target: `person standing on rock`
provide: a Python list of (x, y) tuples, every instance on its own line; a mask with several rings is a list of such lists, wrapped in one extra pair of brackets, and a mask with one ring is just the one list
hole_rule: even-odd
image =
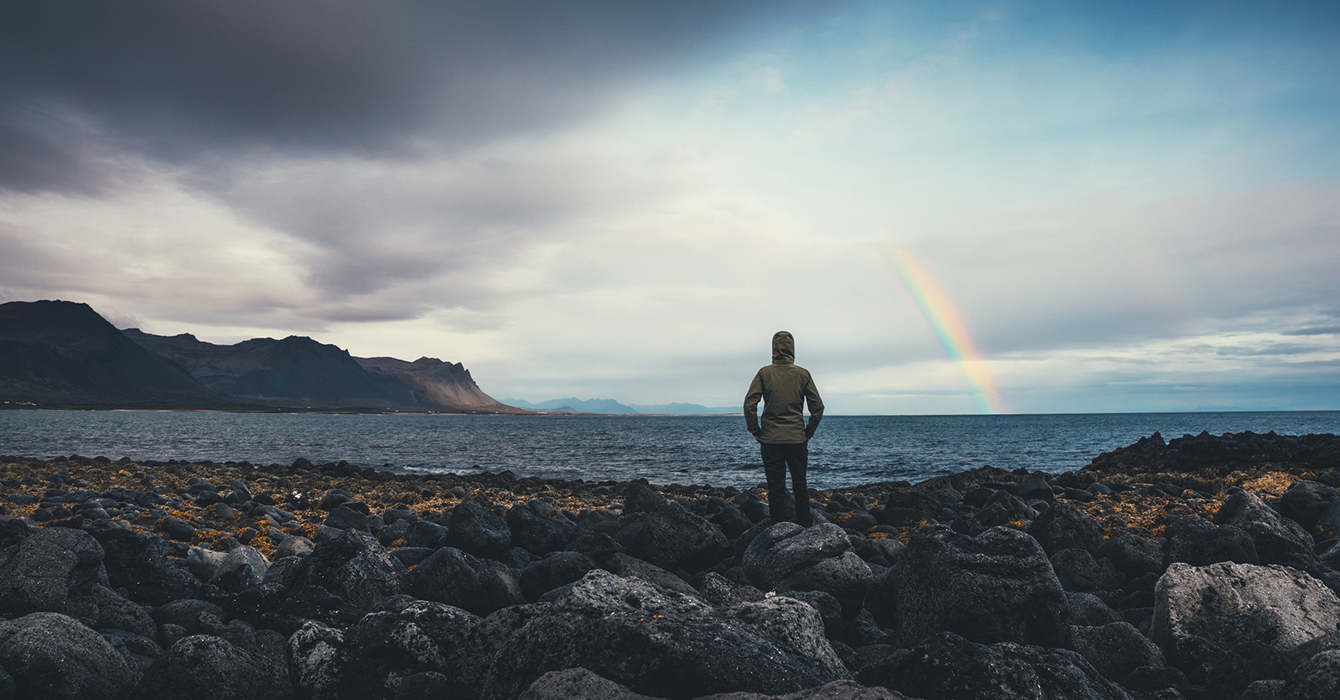
[[(752, 380), (744, 404), (746, 427), (760, 445), (768, 489), (770, 518), (773, 523), (785, 520), (786, 472), (790, 471), (795, 499), (795, 521), (806, 528), (812, 524), (806, 478), (808, 459), (808, 442), (818, 428), (823, 412), (823, 404), (809, 372), (794, 364), (794, 338), (789, 332), (779, 331), (772, 337), (772, 363), (760, 369)], [(761, 425), (757, 410), (760, 398), (764, 404)], [(807, 405), (811, 414), (807, 425), (804, 419), (803, 408)]]

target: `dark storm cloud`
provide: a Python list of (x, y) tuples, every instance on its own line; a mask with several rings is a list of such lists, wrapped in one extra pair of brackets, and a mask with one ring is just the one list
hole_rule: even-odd
[(14, 109), (33, 106), (89, 120), (119, 147), (175, 162), (188, 162), (204, 153), (255, 145), (286, 150), (382, 152), (428, 143), (447, 147), (493, 136), (549, 127), (599, 110), (614, 91), (701, 57), (703, 48), (758, 18), (756, 2), (631, 3), (627, 2), (271, 2), (264, 0), (139, 0), (112, 3), (93, 0), (4, 3), (0, 8), (0, 115), (0, 186), (21, 190), (87, 188), (78, 150), (14, 117)]

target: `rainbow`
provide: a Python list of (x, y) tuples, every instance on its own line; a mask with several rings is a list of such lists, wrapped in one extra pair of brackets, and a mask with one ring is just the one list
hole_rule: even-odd
[(985, 361), (975, 346), (953, 303), (922, 265), (908, 251), (893, 248), (890, 255), (893, 268), (903, 286), (915, 302), (923, 317), (944, 348), (950, 359), (959, 367), (970, 390), (975, 404), (982, 414), (1004, 413), (1002, 400), (994, 385)]

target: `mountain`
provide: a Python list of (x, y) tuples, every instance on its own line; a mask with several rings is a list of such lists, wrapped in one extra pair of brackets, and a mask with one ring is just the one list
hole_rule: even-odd
[(503, 403), (513, 406), (537, 411), (594, 413), (607, 414), (635, 414), (639, 412), (635, 409), (622, 404), (613, 399), (597, 399), (583, 400), (575, 398), (554, 399), (538, 403), (533, 403), (518, 399), (503, 399)]
[(640, 413), (647, 414), (697, 415), (735, 414), (744, 412), (742, 407), (729, 408), (725, 407), (708, 407), (693, 403), (672, 403), (668, 404), (651, 405), (628, 404)]
[(237, 402), (218, 396), (194, 379), (183, 367), (143, 349), (85, 304), (57, 300), (0, 303), (0, 398), (9, 401), (28, 401), (49, 405), (106, 405), (156, 407), (233, 407)]
[(0, 303), (0, 400), (58, 406), (229, 409), (288, 408), (524, 412), (503, 405), (482, 392), (463, 365), (425, 357), (411, 363), (391, 358), (354, 358), (346, 350), (305, 337), (258, 338), (227, 346), (204, 342), (189, 334), (158, 336), (135, 329), (118, 330), (86, 304), (58, 301)]
[(508, 412), (512, 407), (499, 402), (483, 392), (474, 381), (469, 372), (461, 363), (449, 363), (436, 358), (422, 357), (413, 362), (387, 357), (355, 358), (360, 366), (372, 373), (393, 377), (409, 387), (416, 401), (421, 405), (440, 406)]
[(127, 329), (124, 334), (145, 349), (178, 363), (203, 385), (222, 395), (263, 404), (344, 407), (416, 407), (418, 403), (411, 388), (395, 377), (369, 372), (345, 350), (307, 337), (292, 336), (279, 340), (260, 338), (229, 345), (221, 345), (200, 341), (189, 333), (170, 337), (148, 334), (136, 329)]
[(577, 412), (611, 414), (659, 414), (682, 415), (723, 414), (742, 413), (742, 408), (713, 408), (691, 403), (675, 403), (654, 405), (622, 404), (613, 399), (597, 399), (583, 400), (575, 398), (554, 399), (538, 403), (532, 403), (521, 399), (505, 398), (502, 403), (532, 410), (555, 412)]

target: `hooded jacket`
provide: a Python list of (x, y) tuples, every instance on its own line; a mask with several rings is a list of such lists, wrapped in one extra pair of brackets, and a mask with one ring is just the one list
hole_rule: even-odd
[[(779, 331), (772, 338), (772, 364), (761, 368), (753, 379), (744, 402), (744, 412), (747, 429), (763, 443), (774, 444), (792, 444), (807, 442), (816, 431), (823, 414), (823, 403), (808, 371), (794, 364), (794, 338), (789, 332)], [(757, 411), (760, 398), (764, 404), (761, 426)], [(807, 426), (804, 421), (803, 409), (806, 404), (811, 415)]]

